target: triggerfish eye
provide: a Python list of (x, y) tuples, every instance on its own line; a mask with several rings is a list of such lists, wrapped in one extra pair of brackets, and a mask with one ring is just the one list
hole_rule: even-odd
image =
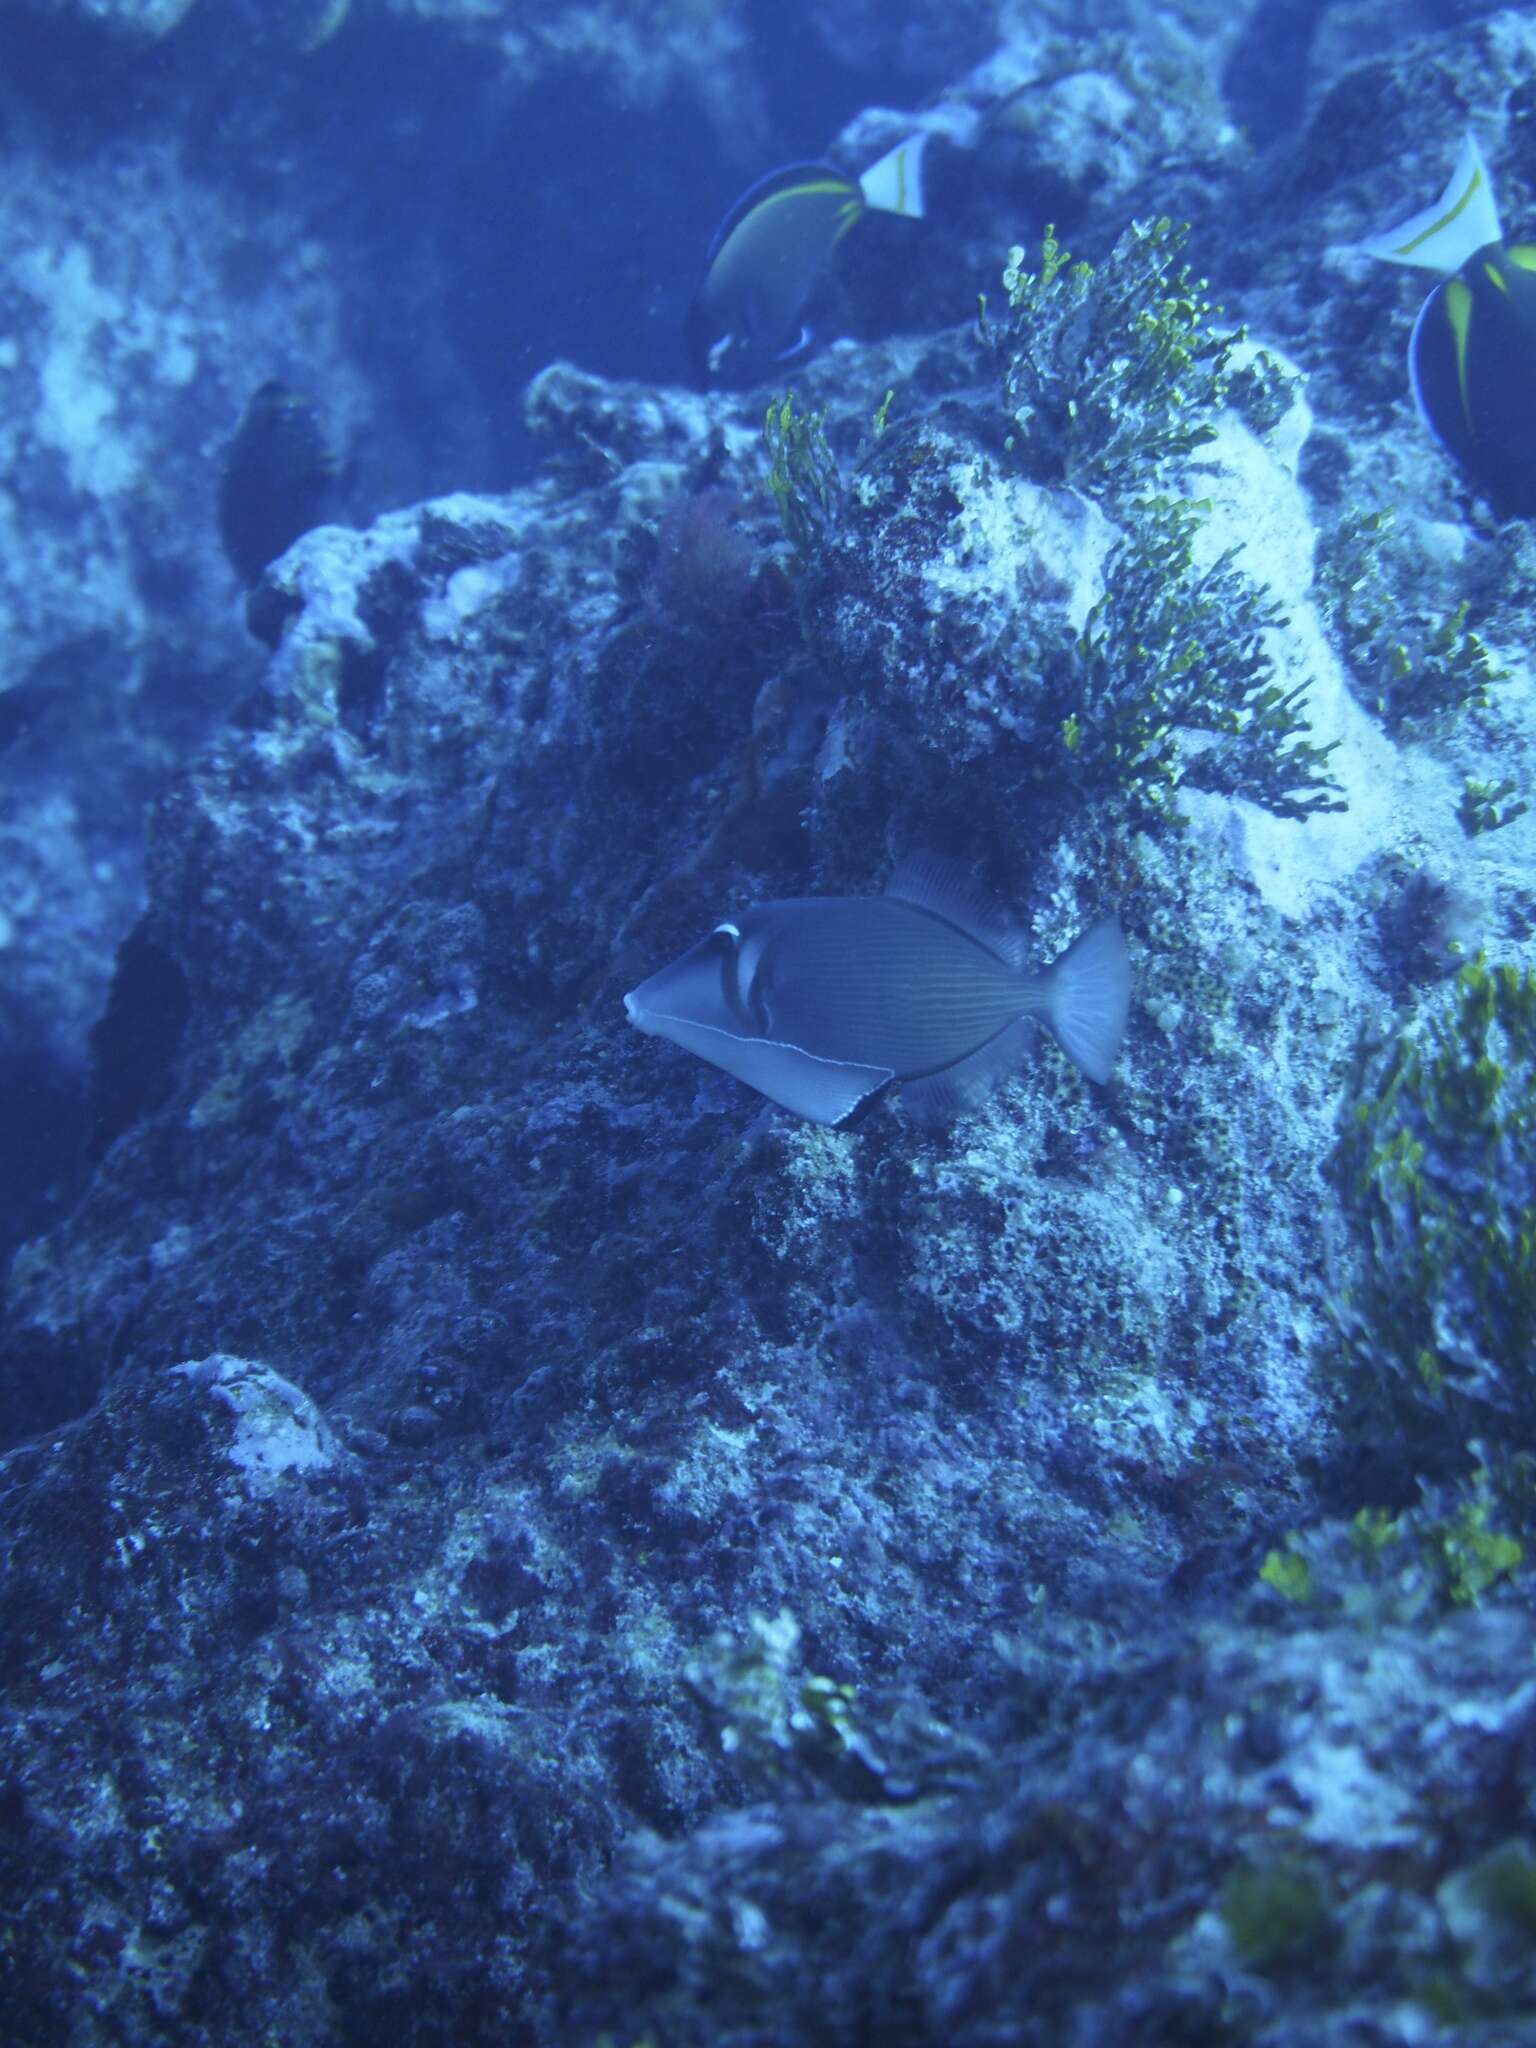
[(1021, 938), (960, 871), (928, 855), (903, 862), (880, 898), (792, 898), (760, 904), (715, 928), (706, 939), (624, 997), (627, 1016), (642, 1031), (672, 1040), (808, 1120), (836, 1125), (891, 1085), (924, 1120), (943, 1120), (978, 1098), (995, 1077), (1017, 1062), (1036, 1022), (1043, 1022), (1080, 1069), (1095, 1081), (1107, 1081), (1124, 1036), (1130, 1000), (1130, 964), (1118, 916), (1101, 919), (1046, 969), (1025, 967)]

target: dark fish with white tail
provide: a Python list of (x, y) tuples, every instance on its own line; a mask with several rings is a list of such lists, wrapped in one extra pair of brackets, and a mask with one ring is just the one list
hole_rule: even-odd
[(870, 209), (917, 220), (923, 216), (922, 155), (927, 136), (919, 134), (903, 140), (855, 180), (826, 164), (796, 163), (769, 174), (747, 190), (729, 212), (710, 245), (702, 277), (688, 315), (688, 339), (695, 370), (702, 382), (743, 386), (762, 379), (805, 352), (814, 338), (801, 320), (817, 282), (842, 238)]
[(904, 1103), (927, 1122), (941, 1122), (971, 1105), (1023, 1055), (1036, 1024), (1042, 1022), (1081, 1071), (1099, 1083), (1108, 1079), (1123, 1040), (1130, 1002), (1130, 962), (1118, 915), (1099, 920), (1047, 968), (1027, 967), (1023, 938), (961, 870), (930, 855), (902, 862), (882, 896), (785, 899), (763, 903), (718, 924), (704, 940), (624, 997), (627, 1016), (641, 1031), (668, 1039), (736, 1077), (786, 1109), (817, 1123), (841, 1124), (885, 1089), (900, 1088)]
[(1437, 203), (1361, 246), (1382, 260), (1437, 271), (1441, 278), (1423, 304), (1410, 337), (1409, 366), (1415, 402), (1426, 425), (1501, 519), (1536, 516), (1536, 240), (1505, 240), (1489, 170), (1473, 135), (1466, 135), (1450, 182)]

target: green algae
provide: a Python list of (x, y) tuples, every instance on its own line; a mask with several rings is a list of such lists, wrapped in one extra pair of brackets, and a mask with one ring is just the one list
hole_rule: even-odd
[(1479, 953), (1421, 1015), (1390, 1038), (1361, 1048), (1330, 1169), (1361, 1250), (1358, 1286), (1336, 1305), (1348, 1350), (1356, 1360), (1392, 1380), (1395, 1394), (1440, 1412), (1452, 1404), (1499, 1411), (1506, 1447), (1518, 1448), (1536, 1435), (1536, 973), (1513, 964), (1492, 965)]
[(1419, 1502), (1396, 1511), (1377, 1505), (1365, 1506), (1347, 1520), (1334, 1518), (1288, 1534), (1280, 1546), (1270, 1549), (1256, 1577), (1290, 1609), (1308, 1610), (1313, 1619), (1341, 1614), (1361, 1624), (1420, 1623), (1424, 1618), (1479, 1607), (1497, 1589), (1516, 1580), (1527, 1547), (1512, 1530), (1530, 1531), (1532, 1490), (1529, 1460), (1497, 1457), (1478, 1444), (1472, 1451), (1481, 1461), (1465, 1479), (1444, 1487), (1421, 1481)]
[(1507, 677), (1473, 624), (1470, 601), (1463, 599), (1446, 612), (1437, 613), (1409, 594), (1423, 581), (1419, 562), (1405, 557), (1405, 542), (1390, 511), (1355, 508), (1346, 513), (1318, 541), (1316, 585), (1321, 609), (1359, 696), (1388, 727), (1420, 728), (1487, 705), (1490, 688)]
[(1217, 328), (1204, 285), (1180, 260), (1189, 229), (1166, 218), (1130, 224), (1100, 267), (1072, 261), (1048, 226), (1037, 271), (1029, 269), (1023, 247), (1011, 248), (1003, 275), (1009, 317), (995, 330), (982, 312), (982, 333), (997, 357), (1010, 452), (1032, 478), (1076, 484), (1092, 494), (1129, 490), (1138, 495), (1157, 483), (1160, 473), (1214, 437), (1213, 416), (1227, 400), (1234, 350), (1243, 336)]
[[(764, 417), (763, 440), (769, 460), (768, 483), (778, 508), (786, 537), (803, 563), (816, 556), (840, 507), (842, 491), (837, 465), (825, 435), (825, 412), (796, 412), (793, 392), (771, 402)], [(885, 410), (890, 401), (890, 393), (876, 420), (876, 433), (883, 431)]]
[(1308, 1864), (1292, 1860), (1242, 1863), (1227, 1876), (1216, 1903), (1238, 1956), (1251, 1968), (1264, 1972), (1310, 1956), (1327, 1934), (1328, 1917), (1323, 1886), (1317, 1872)]
[[(1174, 819), (1181, 784), (1247, 798), (1283, 817), (1299, 817), (1344, 807), (1327, 767), (1332, 748), (1305, 738), (1304, 687), (1285, 689), (1278, 683), (1265, 635), (1282, 621), (1279, 610), (1239, 568), (1234, 548), (1205, 565), (1196, 560), (1197, 537), (1210, 508), (1203, 503), (1153, 497), (1138, 504), (1128, 531), (1106, 564), (1105, 589), (1076, 643), (1074, 662), (1062, 681), (1056, 755), (1045, 764), (1048, 775), (1086, 793), (1114, 791), (1138, 814)], [(1210, 735), (1213, 743), (1191, 751), (1179, 739), (1188, 730)]]

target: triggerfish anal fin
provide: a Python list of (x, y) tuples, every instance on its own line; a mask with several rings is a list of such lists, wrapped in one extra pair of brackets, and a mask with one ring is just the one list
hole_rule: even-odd
[(1536, 515), (1536, 247), (1527, 242), (1504, 245), (1489, 170), (1473, 137), (1465, 137), (1451, 182), (1435, 206), (1362, 245), (1367, 252), (1393, 262), (1438, 270), (1442, 276), (1419, 312), (1409, 343), (1409, 373), (1416, 406), (1426, 426), (1500, 518)]

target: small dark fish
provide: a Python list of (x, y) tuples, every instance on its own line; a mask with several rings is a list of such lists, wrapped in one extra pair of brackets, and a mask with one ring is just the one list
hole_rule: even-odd
[(51, 689), (23, 682), (0, 690), (0, 752), (21, 738), (48, 709), (57, 695)]
[(1236, 37), (1222, 74), (1222, 88), (1235, 119), (1256, 148), (1263, 149), (1300, 123), (1308, 96), (1311, 51), (1329, 0), (1258, 0)]
[(1410, 379), (1421, 419), (1500, 518), (1536, 515), (1536, 243), (1504, 243), (1488, 170), (1474, 137), (1466, 136), (1452, 179), (1438, 202), (1395, 229), (1365, 242), (1367, 252), (1389, 261), (1438, 271), (1442, 276), (1419, 312), (1409, 344)]
[(325, 519), (336, 483), (336, 469), (313, 404), (275, 380), (264, 383), (254, 394), (224, 455), (218, 494), (219, 529), (224, 549), (235, 570), (248, 586), (299, 536)]
[(1022, 938), (952, 865), (925, 855), (901, 864), (882, 897), (792, 899), (767, 902), (717, 926), (706, 939), (624, 997), (627, 1016), (642, 1031), (673, 1040), (809, 1121), (840, 1124), (882, 1089), (899, 1085), (905, 1102), (927, 1121), (940, 1121), (960, 1111), (1020, 1057), (1035, 1021), (1043, 1021), (1078, 1067), (1093, 1080), (1107, 1081), (1124, 1035), (1130, 999), (1130, 963), (1118, 917), (1111, 915), (1088, 930), (1051, 967), (1030, 971), (1024, 964)]
[(826, 164), (798, 163), (773, 172), (750, 187), (728, 213), (712, 242), (686, 324), (695, 373), (706, 383), (750, 384), (802, 352), (812, 338), (801, 322), (807, 302), (836, 245), (869, 208), (917, 219), (923, 217), (922, 156), (926, 135), (905, 139), (866, 170), (856, 182)]

